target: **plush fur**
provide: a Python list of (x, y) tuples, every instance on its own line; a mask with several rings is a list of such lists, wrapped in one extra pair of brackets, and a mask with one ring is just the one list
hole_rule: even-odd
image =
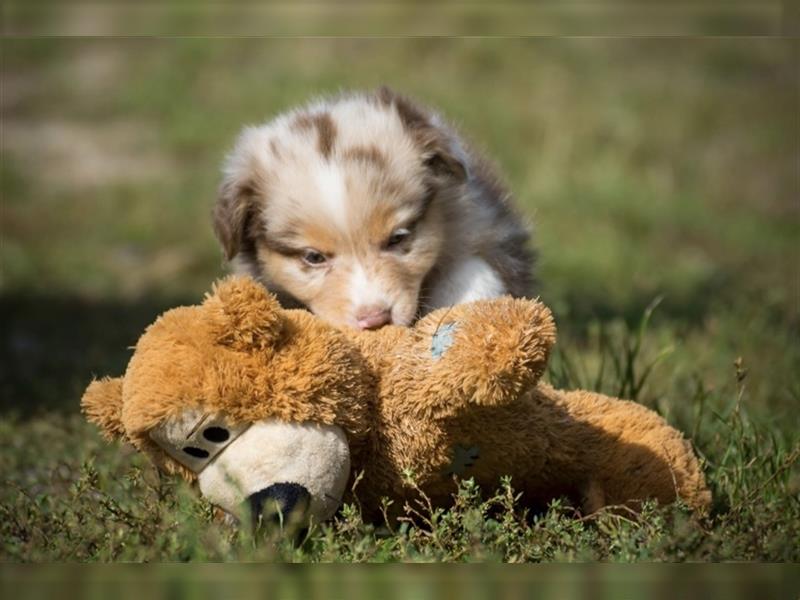
[[(151, 431), (191, 410), (224, 415), (229, 423), (272, 421), (340, 427), (349, 440), (351, 477), (363, 473), (356, 492), (367, 517), (376, 517), (381, 497), (393, 498), (397, 507), (417, 493), (404, 475), (412, 473), (417, 485), (438, 505), (447, 506), (455, 489), (454, 476), (471, 477), (490, 490), (507, 474), (527, 505), (540, 506), (557, 496), (566, 496), (589, 513), (609, 504), (635, 506), (648, 497), (667, 504), (679, 497), (695, 509), (706, 509), (711, 498), (690, 443), (654, 412), (638, 404), (584, 391), (559, 391), (539, 381), (557, 332), (549, 309), (537, 301), (506, 297), (470, 303), (434, 312), (410, 328), (392, 326), (373, 331), (338, 330), (303, 310), (284, 310), (262, 287), (248, 278), (230, 278), (219, 284), (201, 306), (177, 308), (166, 313), (142, 335), (124, 378), (92, 382), (83, 399), (84, 412), (109, 436), (127, 438), (164, 468), (196, 477), (153, 442)], [(223, 450), (221, 456), (235, 456), (239, 450)]]
[(385, 88), (372, 93), (353, 93), (322, 99), (280, 115), (265, 124), (245, 128), (225, 162), (223, 180), (214, 212), (214, 228), (226, 255), (238, 272), (252, 275), (276, 293), (285, 307), (305, 307), (332, 324), (371, 329), (388, 323), (406, 325), (435, 308), (500, 295), (531, 296), (533, 283), (533, 255), (528, 247), (529, 231), (512, 206), (511, 195), (492, 170), (439, 115)]

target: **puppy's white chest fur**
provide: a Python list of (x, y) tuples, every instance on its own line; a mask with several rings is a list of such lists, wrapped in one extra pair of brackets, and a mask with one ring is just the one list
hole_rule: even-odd
[(446, 273), (442, 274), (432, 287), (426, 303), (426, 310), (431, 311), (441, 307), (488, 298), (496, 297), (507, 293), (506, 287), (499, 275), (484, 259), (476, 256), (468, 256), (455, 263)]

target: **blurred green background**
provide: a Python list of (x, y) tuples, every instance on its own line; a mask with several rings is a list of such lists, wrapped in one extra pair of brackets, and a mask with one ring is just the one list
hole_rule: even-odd
[(102, 600), (111, 596), (126, 600), (139, 600), (143, 593), (154, 600), (182, 598), (197, 600), (225, 598), (278, 598), (288, 600), (360, 600), (364, 599), (407, 600), (517, 600), (534, 597), (544, 600), (604, 600), (670, 598), (701, 600), (716, 596), (732, 600), (751, 600), (755, 597), (790, 599), (796, 597), (800, 584), (797, 569), (784, 565), (638, 565), (634, 566), (609, 564), (512, 566), (486, 565), (405, 565), (357, 566), (325, 565), (284, 567), (259, 564), (241, 565), (154, 565), (144, 569), (130, 565), (68, 567), (56, 565), (4, 567), (0, 571), (10, 591), (12, 587), (20, 600), (47, 600), (55, 595), (69, 599)]
[(139, 333), (162, 309), (183, 302), (196, 302), (225, 267), (209, 226), (220, 161), (243, 124), (259, 122), (315, 95), (387, 83), (441, 109), (502, 167), (521, 207), (535, 224), (542, 298), (555, 309), (562, 332), (561, 350), (576, 350), (592, 321), (636, 320), (653, 297), (665, 297), (655, 316), (667, 343), (681, 347), (671, 358), (672, 369), (694, 369), (712, 384), (729, 377), (732, 359), (743, 354), (764, 406), (778, 408), (797, 396), (798, 268), (797, 94), (791, 44), (781, 39), (505, 38), (418, 39), (412, 38), (329, 38), (35, 39), (19, 37), (3, 40), (2, 239), (2, 407), (26, 412), (42, 407), (75, 411), (79, 393), (93, 374), (120, 372)]

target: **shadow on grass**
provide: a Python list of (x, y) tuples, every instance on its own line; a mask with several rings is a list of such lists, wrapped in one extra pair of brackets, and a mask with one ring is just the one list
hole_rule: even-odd
[(117, 299), (88, 299), (70, 296), (47, 296), (19, 292), (0, 295), (0, 310), (5, 322), (0, 339), (0, 411), (25, 417), (49, 410), (72, 412), (79, 410), (79, 402), (83, 391), (93, 377), (122, 374), (132, 353), (132, 347), (149, 324), (166, 309), (183, 304), (195, 304), (199, 298), (150, 298), (132, 301)]
[(661, 298), (655, 315), (657, 320), (692, 327), (701, 325), (721, 304), (729, 304), (731, 299), (737, 296), (734, 279), (727, 273), (717, 271), (711, 276), (698, 282), (689, 288), (678, 291), (670, 289), (656, 290), (632, 289), (621, 294), (607, 294), (603, 288), (588, 288), (582, 283), (570, 283), (542, 288), (542, 300), (553, 308), (560, 330), (566, 337), (579, 340), (585, 337), (590, 323), (620, 320), (630, 327), (636, 327), (645, 311), (657, 298)]
[[(77, 411), (81, 394), (93, 377), (122, 374), (132, 353), (132, 347), (147, 326), (166, 310), (181, 305), (195, 304), (201, 299), (197, 296), (173, 297), (151, 296), (140, 300), (107, 299), (88, 299), (76, 296), (45, 295), (21, 291), (0, 295), (0, 310), (5, 322), (0, 334), (0, 411), (25, 416), (48, 410)], [(542, 297), (555, 311), (562, 339), (579, 342), (586, 337), (591, 322), (605, 323), (620, 318), (632, 327), (639, 323), (646, 308), (658, 294), (642, 291), (625, 294), (622, 301), (613, 299), (601, 288), (587, 289), (580, 285), (556, 285), (542, 291)], [(654, 319), (679, 327), (700, 325), (726, 299), (738, 298), (733, 279), (720, 273), (680, 294), (665, 293)], [(788, 320), (785, 313), (774, 308), (768, 316), (783, 328)]]

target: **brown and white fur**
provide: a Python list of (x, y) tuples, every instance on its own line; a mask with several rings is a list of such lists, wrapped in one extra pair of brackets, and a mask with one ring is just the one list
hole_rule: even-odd
[(215, 232), (236, 271), (251, 274), (276, 293), (285, 306), (303, 306), (333, 324), (373, 329), (388, 323), (406, 325), (435, 308), (498, 295), (529, 296), (532, 292), (533, 253), (528, 249), (529, 233), (510, 204), (510, 194), (482, 159), (476, 156), (439, 116), (384, 87), (373, 93), (353, 93), (319, 101), (281, 115), (264, 125), (245, 128), (224, 164), (224, 176), (214, 214)]

